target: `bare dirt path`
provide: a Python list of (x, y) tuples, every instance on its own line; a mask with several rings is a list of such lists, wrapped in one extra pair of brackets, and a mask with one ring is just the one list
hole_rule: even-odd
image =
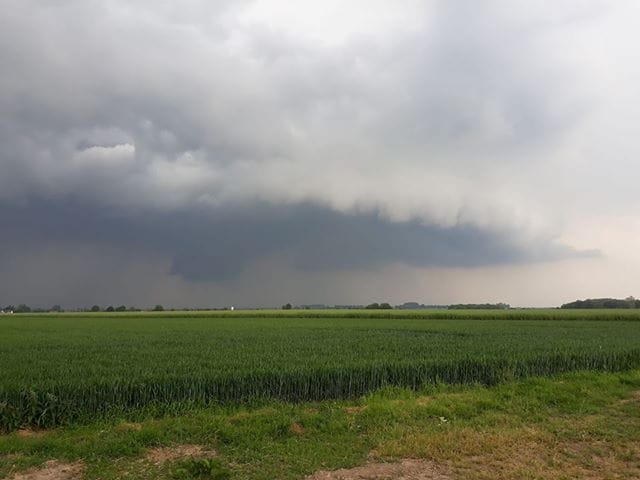
[(307, 480), (453, 480), (453, 477), (446, 473), (445, 469), (427, 461), (411, 459), (405, 459), (398, 463), (369, 463), (363, 466), (349, 469), (342, 469), (331, 471), (319, 471), (307, 477)]
[(84, 465), (80, 462), (72, 463), (72, 464), (60, 462), (56, 460), (52, 460), (45, 463), (43, 467), (16, 474), (10, 480), (76, 480), (80, 479)]

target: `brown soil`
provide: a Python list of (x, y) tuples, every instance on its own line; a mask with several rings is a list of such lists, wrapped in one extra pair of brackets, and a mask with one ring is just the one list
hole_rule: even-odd
[(566, 458), (575, 459), (577, 465), (565, 465), (564, 471), (576, 471), (576, 478), (587, 480), (598, 480), (602, 478), (622, 478), (632, 480), (640, 480), (640, 446), (634, 442), (618, 442), (614, 448), (605, 442), (589, 441), (563, 444), (559, 450), (564, 454)]
[(301, 424), (296, 422), (297, 423), (292, 423), (289, 428), (290, 432), (296, 435), (301, 435), (305, 433), (305, 429)]
[(343, 469), (331, 471), (319, 471), (307, 477), (307, 480), (450, 480), (453, 478), (444, 471), (444, 469), (429, 461), (410, 459), (406, 459), (398, 463), (369, 463), (363, 466), (350, 469)]
[(211, 458), (216, 456), (216, 452), (207, 450), (199, 445), (192, 445), (186, 444), (173, 447), (161, 447), (152, 449), (148, 451), (145, 457), (145, 460), (157, 465), (170, 461), (186, 458)]
[(71, 464), (63, 463), (56, 460), (52, 460), (45, 463), (43, 467), (37, 469), (33, 469), (26, 472), (15, 474), (10, 480), (75, 480), (80, 479), (83, 467), (82, 462), (78, 462)]

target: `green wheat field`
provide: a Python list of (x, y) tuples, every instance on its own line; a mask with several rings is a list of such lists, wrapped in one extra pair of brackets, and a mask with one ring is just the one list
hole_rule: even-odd
[(0, 430), (13, 430), (23, 427), (47, 427), (105, 419), (130, 412), (173, 413), (202, 406), (272, 399), (296, 402), (354, 398), (383, 387), (394, 386), (418, 389), (430, 384), (494, 384), (531, 376), (546, 376), (578, 370), (613, 372), (640, 367), (640, 314), (632, 310), (598, 311), (522, 310), (493, 311), (307, 311), (164, 312), (160, 313), (7, 315), (0, 318)]

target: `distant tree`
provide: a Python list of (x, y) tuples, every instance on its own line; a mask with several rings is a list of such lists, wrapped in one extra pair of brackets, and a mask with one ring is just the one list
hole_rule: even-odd
[(379, 303), (375, 302), (366, 306), (365, 309), (392, 309), (393, 307), (387, 302)]
[(24, 304), (20, 304), (14, 309), (14, 313), (27, 313), (31, 312), (31, 308), (28, 305)]
[(406, 302), (401, 305), (397, 305), (399, 306), (396, 308), (405, 309), (418, 309), (426, 307), (422, 304), (417, 303), (419, 302)]
[(292, 305), (289, 303), (288, 303), (282, 306), (283, 311), (284, 310), (290, 310), (292, 309)]
[(157, 305), (153, 308), (153, 311), (164, 311), (164, 309), (162, 305), (159, 304)]
[(624, 300), (620, 299), (606, 298), (598, 298), (594, 299), (578, 300), (562, 305), (561, 308), (566, 309), (601, 309), (618, 308), (622, 309), (627, 308), (635, 308), (637, 304), (636, 301), (631, 301), (631, 297)]
[(92, 312), (98, 312), (100, 311), (100, 307), (97, 305), (93, 305), (90, 310)]
[(15, 309), (16, 308), (12, 305), (7, 305), (4, 309), (4, 311), (14, 311)]
[(61, 306), (56, 304), (57, 305), (52, 306), (50, 310), (52, 312), (62, 312), (62, 308)]
[(114, 310), (115, 310), (113, 306), (108, 306), (105, 310), (105, 312), (114, 312)]
[(126, 311), (126, 306), (122, 305), (118, 307), (114, 310), (118, 312), (122, 312)]
[(626, 300), (612, 299), (608, 300), (603, 303), (604, 308), (634, 308), (635, 304), (635, 302), (631, 303)]

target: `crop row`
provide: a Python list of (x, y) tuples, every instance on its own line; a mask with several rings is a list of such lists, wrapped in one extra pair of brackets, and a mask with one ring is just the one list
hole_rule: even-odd
[(128, 411), (156, 406), (168, 410), (191, 406), (205, 406), (214, 403), (245, 402), (257, 399), (269, 398), (290, 401), (312, 401), (343, 398), (353, 398), (375, 389), (390, 385), (417, 388), (429, 383), (471, 383), (494, 384), (502, 381), (532, 376), (545, 376), (573, 370), (616, 371), (640, 367), (640, 349), (627, 352), (596, 352), (581, 354), (562, 354), (524, 359), (479, 360), (470, 358), (452, 362), (374, 365), (363, 368), (324, 369), (275, 372), (239, 376), (229, 375), (214, 376), (210, 378), (189, 378), (159, 379), (143, 383), (131, 381), (85, 385), (60, 385), (48, 391), (36, 391), (32, 390), (5, 392), (0, 403), (0, 428), (9, 430), (25, 426), (46, 427), (121, 414)]

